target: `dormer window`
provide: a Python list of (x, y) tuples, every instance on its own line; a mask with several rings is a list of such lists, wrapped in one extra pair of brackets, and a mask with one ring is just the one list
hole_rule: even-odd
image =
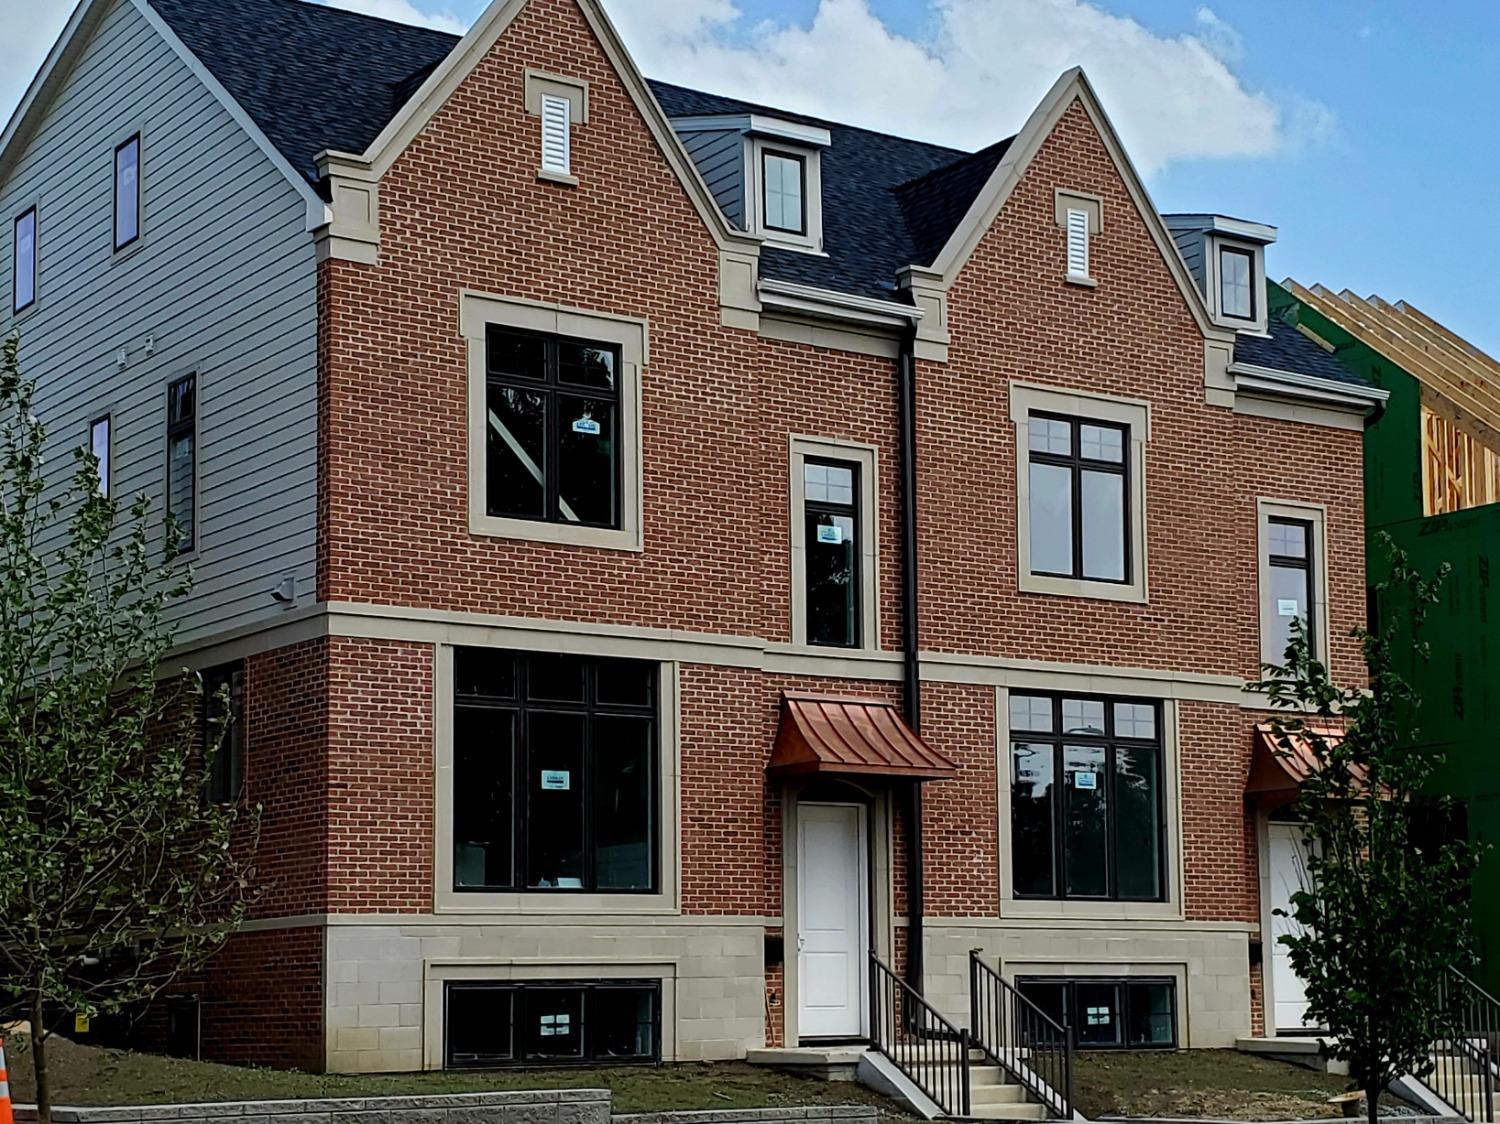
[(1220, 275), (1220, 308), (1225, 317), (1253, 321), (1256, 317), (1254, 294), (1255, 254), (1252, 250), (1235, 247), (1223, 247), (1220, 251), (1219, 271)]
[(801, 156), (767, 149), (762, 151), (763, 212), (766, 229), (800, 235), (806, 235), (806, 159)]

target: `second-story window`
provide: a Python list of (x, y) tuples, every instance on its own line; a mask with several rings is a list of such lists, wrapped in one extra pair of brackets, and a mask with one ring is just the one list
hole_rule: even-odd
[(17, 217), (13, 225), (13, 311), (19, 313), (32, 305), (36, 298), (37, 260), (37, 209), (32, 207)]
[(111, 416), (107, 414), (92, 422), (90, 426), (90, 450), (96, 461), (98, 480), (98, 494), (104, 497), (109, 497), (111, 489)]
[(764, 225), (769, 229), (802, 235), (806, 233), (805, 198), (805, 162), (802, 157), (778, 152), (766, 151), (763, 155), (763, 185)]
[(1130, 573), (1129, 522), (1126, 452), (1129, 431), (1123, 425), (1034, 413), (1029, 424), (1030, 569), (1035, 574), (1108, 582), (1128, 582)]
[(489, 515), (609, 528), (619, 527), (620, 470), (618, 348), (579, 340), (490, 327), (487, 339), (487, 385), (486, 502)]
[(858, 464), (808, 459), (804, 463), (807, 640), (810, 644), (849, 647), (860, 646), (861, 593), (859, 503), (860, 488)]
[(188, 375), (170, 384), (167, 397), (167, 512), (176, 535), (173, 552), (178, 554), (192, 551), (196, 545), (196, 375)]
[(1165, 899), (1164, 792), (1159, 707), (1150, 701), (1017, 694), (1010, 697), (1012, 853), (1014, 893), (1020, 898), (1161, 901)]
[(1253, 292), (1254, 255), (1245, 249), (1223, 248), (1220, 252), (1220, 305), (1223, 316), (1254, 321), (1256, 316)]
[(1312, 521), (1270, 516), (1266, 530), (1268, 549), (1269, 597), (1272, 603), (1267, 618), (1271, 623), (1271, 635), (1266, 641), (1279, 663), (1292, 637), (1293, 621), (1300, 621), (1305, 629), (1310, 651), (1317, 653), (1317, 638), (1314, 634), (1313, 599), (1313, 547), (1314, 531)]
[(140, 188), (141, 154), (140, 137), (137, 133), (115, 149), (114, 160), (114, 249), (121, 250), (138, 240), (140, 230)]

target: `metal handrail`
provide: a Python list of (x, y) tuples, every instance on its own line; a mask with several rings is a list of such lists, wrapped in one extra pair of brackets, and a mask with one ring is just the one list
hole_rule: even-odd
[(1425, 1078), (1427, 1085), (1454, 1109), (1471, 1121), (1495, 1121), (1496, 1079), (1496, 1057), (1500, 1047), (1500, 1002), (1451, 966), (1438, 983), (1438, 996), (1443, 1018), (1443, 1030), (1431, 1045), (1432, 1068)]
[(979, 948), (970, 951), (970, 1017), (973, 1042), (991, 1061), (1005, 1069), (1057, 1119), (1071, 1119), (1073, 1112), (1073, 1037), (1069, 1025), (1055, 1021), (981, 959)]
[(967, 1029), (957, 1028), (876, 956), (873, 950), (870, 954), (870, 1011), (871, 1043), (948, 1116), (968, 1116), (970, 1111), (970, 1039)]

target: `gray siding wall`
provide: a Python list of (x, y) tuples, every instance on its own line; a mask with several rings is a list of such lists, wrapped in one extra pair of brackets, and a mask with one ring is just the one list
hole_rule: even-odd
[(1194, 278), (1201, 292), (1206, 292), (1206, 283), (1204, 267), (1204, 246), (1205, 238), (1202, 231), (1194, 230), (1173, 230), (1172, 236), (1190, 272)]
[(684, 144), (728, 221), (737, 228), (744, 229), (746, 224), (743, 155), (744, 138), (739, 131), (697, 131), (680, 134)]
[[(198, 530), (193, 593), (180, 607), (179, 639), (188, 640), (277, 617), (286, 612), (269, 594), (287, 574), (296, 578), (297, 605), (311, 604), (314, 594), (316, 495), (316, 263), (303, 198), (128, 0), (115, 0), (1, 188), (0, 334), (20, 329), (23, 372), (39, 382), (38, 412), (50, 430), (49, 463), (60, 473), (72, 467), (71, 449), (85, 443), (91, 419), (112, 414), (113, 494), (124, 501), (144, 491), (159, 524), (164, 502), (166, 387), (186, 372), (198, 378)], [(113, 251), (113, 154), (115, 145), (137, 130), (142, 136), (142, 237), (118, 256)], [(38, 300), (18, 317), (11, 314), (12, 218), (32, 203), (38, 206)]]

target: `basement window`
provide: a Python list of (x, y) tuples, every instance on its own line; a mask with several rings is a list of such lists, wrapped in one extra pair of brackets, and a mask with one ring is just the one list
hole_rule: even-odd
[(660, 1058), (660, 981), (544, 981), (503, 981), (449, 982), (445, 988), (445, 1064), (447, 1068), (491, 1068), (513, 1065), (652, 1063)]
[(1017, 990), (1060, 1025), (1070, 1026), (1079, 1049), (1141, 1048), (1177, 1048), (1176, 981), (1170, 978), (1065, 978), (1035, 977), (1016, 979)]

